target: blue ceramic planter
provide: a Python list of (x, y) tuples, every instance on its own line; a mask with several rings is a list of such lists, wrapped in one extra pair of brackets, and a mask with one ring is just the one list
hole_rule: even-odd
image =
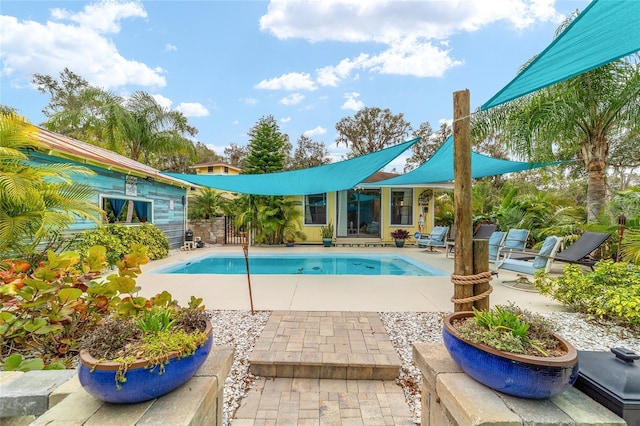
[(99, 362), (85, 351), (81, 351), (78, 370), (80, 383), (89, 394), (100, 400), (112, 403), (136, 403), (156, 398), (177, 388), (193, 376), (206, 359), (212, 347), (211, 325), (208, 321), (205, 332), (209, 336), (208, 340), (191, 355), (183, 358), (177, 357), (171, 357), (161, 373), (159, 365), (151, 369), (146, 360), (138, 360), (130, 366), (125, 375), (126, 382), (120, 383), (121, 388), (117, 390), (116, 381), (116, 373), (120, 364), (111, 362)]
[(564, 355), (559, 357), (544, 357), (530, 356), (499, 351), (482, 344), (476, 344), (460, 339), (451, 322), (467, 317), (473, 316), (473, 312), (458, 312), (445, 317), (443, 332), (443, 341), (452, 358), (464, 372), (479, 382), (495, 390), (517, 397), (535, 399), (547, 398), (563, 392), (573, 385), (578, 375), (578, 363), (577, 350), (567, 342), (556, 335), (562, 346), (568, 352)]

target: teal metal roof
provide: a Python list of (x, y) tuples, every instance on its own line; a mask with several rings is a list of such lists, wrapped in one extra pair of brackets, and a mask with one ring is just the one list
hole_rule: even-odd
[(228, 175), (200, 175), (169, 173), (164, 174), (201, 186), (206, 186), (231, 192), (261, 195), (307, 195), (351, 189), (385, 166), (403, 152), (421, 139), (416, 138), (409, 141), (375, 152), (351, 159), (326, 165), (299, 170), (264, 174)]
[[(451, 135), (434, 154), (421, 166), (405, 174), (386, 180), (370, 183), (364, 183), (359, 186), (366, 187), (395, 186), (409, 186), (433, 183), (446, 182), (454, 180), (454, 139)], [(561, 161), (540, 163), (534, 162), (522, 162), (498, 159), (486, 156), (472, 151), (471, 158), (472, 178), (479, 178), (544, 167), (562, 163)]]
[(598, 67), (631, 54), (640, 50), (640, 0), (593, 0), (555, 40), (509, 83), (480, 108), (486, 110), (524, 95)]

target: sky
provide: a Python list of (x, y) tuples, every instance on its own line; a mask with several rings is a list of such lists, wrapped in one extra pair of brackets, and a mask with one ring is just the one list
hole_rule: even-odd
[[(49, 95), (38, 92), (30, 81), (35, 73), (56, 77), (66, 67), (92, 84), (125, 97), (136, 91), (146, 91), (165, 107), (181, 111), (199, 131), (195, 138), (221, 155), (229, 144), (247, 145), (247, 133), (262, 117), (273, 116), (294, 147), (301, 134), (325, 143), (335, 160), (340, 160), (348, 150), (344, 145), (336, 146), (336, 125), (342, 118), (353, 117), (359, 109), (377, 107), (399, 114), (415, 129), (427, 121), (435, 131), (453, 116), (453, 92), (469, 89), (472, 111), (491, 98), (515, 76), (522, 65), (551, 44), (557, 28), (572, 12), (584, 10), (590, 0), (423, 0), (277, 0), (265, 1), (169, 0), (135, 1), (128, 0), (70, 1), (1, 0), (0, 7), (0, 103), (14, 108), (34, 124), (41, 124), (46, 118), (41, 111), (49, 102)], [(385, 169), (402, 171), (405, 156), (399, 157)]]

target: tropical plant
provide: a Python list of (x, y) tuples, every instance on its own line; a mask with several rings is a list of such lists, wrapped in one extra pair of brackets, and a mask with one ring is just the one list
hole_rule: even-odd
[(209, 187), (204, 187), (196, 195), (189, 200), (189, 218), (193, 220), (199, 219), (212, 220), (216, 217), (220, 216), (223, 212), (222, 204), (225, 202), (221, 192)]
[[(588, 184), (586, 204), (589, 222), (595, 221), (602, 211), (606, 202), (605, 174), (612, 140), (625, 133), (637, 134), (640, 121), (640, 68), (636, 57), (613, 62), (492, 109), (474, 115), (472, 127), (474, 139), (481, 140), (497, 133), (510, 150), (522, 157), (534, 161), (547, 161), (557, 159), (580, 159), (583, 167), (582, 173)], [(558, 34), (570, 23), (566, 23), (558, 30)], [(634, 138), (625, 140), (631, 144), (636, 143)]]
[[(45, 366), (57, 362), (70, 366), (78, 353), (81, 339), (92, 332), (109, 315), (124, 316), (134, 315), (153, 305), (149, 300), (136, 294), (139, 289), (134, 280), (141, 271), (140, 266), (148, 261), (144, 247), (135, 244), (131, 251), (118, 264), (118, 273), (112, 274), (105, 279), (97, 279), (105, 268), (106, 248), (97, 246), (92, 248), (82, 260), (78, 252), (64, 252), (59, 254), (49, 251), (46, 259), (34, 268), (26, 262), (18, 260), (7, 260), (0, 262), (0, 299), (2, 306), (0, 313), (0, 339), (1, 361), (5, 362), (13, 353), (26, 358), (39, 358)], [(171, 301), (170, 295), (156, 298), (157, 303)]]
[(549, 356), (558, 350), (559, 342), (553, 335), (556, 331), (555, 324), (541, 316), (522, 309), (513, 304), (508, 305), (499, 305), (489, 310), (480, 311), (474, 308), (474, 316), (455, 325), (457, 330), (461, 337), (475, 343), (481, 343), (501, 351), (540, 356)]
[(279, 196), (249, 196), (244, 194), (233, 201), (242, 206), (242, 210), (236, 217), (236, 226), (240, 228), (253, 230), (255, 242), (259, 244), (279, 245), (285, 242), (285, 231), (286, 229), (290, 236), (293, 232), (298, 238), (303, 239), (304, 234), (300, 231), (302, 211), (299, 206), (299, 202)]
[(333, 224), (330, 222), (325, 226), (321, 226), (320, 230), (323, 239), (333, 239), (334, 232), (334, 228)]
[(395, 239), (396, 240), (405, 240), (410, 237), (410, 234), (408, 230), (402, 229), (396, 229), (390, 233), (391, 237)]
[(37, 129), (20, 116), (9, 112), (9, 114), (0, 114), (0, 252), (4, 258), (21, 258), (35, 264), (51, 249), (58, 250), (67, 246), (71, 242), (64, 234), (65, 229), (78, 219), (84, 219), (98, 223), (102, 221), (102, 211), (91, 201), (93, 197), (93, 189), (87, 185), (77, 183), (77, 178), (95, 175), (90, 169), (69, 163), (51, 164), (39, 164), (30, 162), (24, 151), (41, 149), (41, 145), (37, 140)]

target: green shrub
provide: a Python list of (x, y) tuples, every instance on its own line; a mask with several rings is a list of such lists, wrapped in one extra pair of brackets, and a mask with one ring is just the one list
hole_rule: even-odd
[(585, 271), (578, 265), (569, 265), (564, 268), (564, 274), (558, 277), (552, 278), (547, 274), (537, 273), (534, 284), (541, 294), (547, 295), (579, 312), (595, 315), (602, 318), (610, 318), (631, 325), (640, 326), (640, 266), (625, 262), (614, 262), (610, 260), (603, 260), (596, 264), (593, 271)]
[[(106, 249), (98, 246), (90, 248), (81, 262), (78, 252), (64, 252), (59, 254), (49, 251), (47, 258), (34, 270), (28, 262), (17, 260), (5, 260), (0, 262), (0, 299), (2, 306), (0, 313), (0, 360), (18, 369), (27, 362), (10, 355), (19, 354), (27, 359), (42, 359), (41, 365), (45, 367), (58, 361), (70, 366), (77, 354), (81, 338), (92, 331), (105, 318), (111, 315), (133, 315), (151, 306), (154, 302), (136, 295), (139, 289), (134, 280), (141, 271), (140, 266), (148, 261), (144, 247), (135, 244), (130, 251), (118, 264), (119, 271), (101, 280), (96, 279), (105, 267)], [(171, 296), (163, 296), (161, 303)]]
[(84, 255), (89, 248), (96, 245), (102, 246), (107, 249), (107, 265), (112, 266), (123, 257), (134, 244), (140, 244), (147, 248), (147, 255), (150, 260), (157, 260), (167, 257), (170, 247), (169, 242), (165, 234), (152, 224), (145, 224), (138, 226), (110, 225), (83, 232), (81, 236), (81, 240), (75, 248)]

